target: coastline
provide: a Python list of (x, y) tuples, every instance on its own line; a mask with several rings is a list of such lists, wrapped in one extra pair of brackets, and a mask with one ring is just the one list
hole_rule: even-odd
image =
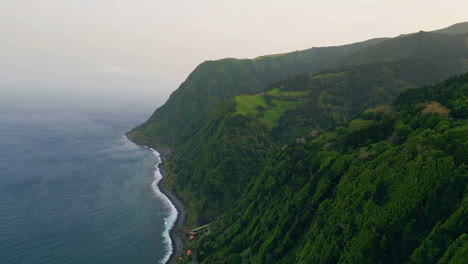
[[(182, 203), (177, 196), (164, 186), (162, 179), (158, 184), (158, 187), (162, 194), (166, 196), (174, 206), (177, 211), (177, 217), (173, 227), (169, 230), (169, 236), (171, 240), (172, 246), (172, 252), (166, 264), (171, 264), (176, 262), (176, 257), (182, 255), (183, 247), (183, 234), (182, 230), (185, 224), (186, 217), (187, 215)], [(153, 149), (160, 154), (161, 161), (158, 165), (158, 167), (163, 179), (167, 176), (166, 172), (163, 165), (168, 158), (170, 154), (169, 148), (157, 147), (149, 147), (138, 143), (132, 140), (128, 133), (125, 133), (125, 137), (130, 141), (137, 145), (145, 147), (149, 149)]]
[[(172, 254), (167, 262), (168, 264), (175, 263), (176, 257), (182, 255), (183, 245), (183, 234), (182, 230), (185, 223), (186, 218), (187, 214), (180, 200), (169, 190), (165, 187), (162, 181), (157, 184), (160, 190), (171, 202), (175, 207), (178, 212), (177, 218), (175, 223), (173, 227), (169, 232), (170, 237), (172, 242), (173, 248)], [(164, 158), (162, 158), (162, 162), (159, 165), (160, 172), (163, 177), (167, 177), (163, 167)], [(155, 148), (156, 151), (160, 153), (161, 157), (163, 157), (163, 155), (159, 150)]]

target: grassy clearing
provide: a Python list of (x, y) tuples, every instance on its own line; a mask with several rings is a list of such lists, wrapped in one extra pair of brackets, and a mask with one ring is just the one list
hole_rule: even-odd
[(259, 112), (257, 108), (260, 106), (267, 108), (267, 109), (259, 119), (262, 122), (270, 129), (278, 125), (280, 119), (284, 112), (291, 109), (294, 109), (302, 101), (279, 100), (275, 99), (271, 101), (273, 103), (269, 106), (268, 106), (263, 96), (259, 95), (255, 95), (249, 96), (244, 95), (235, 97), (236, 107), (236, 114), (240, 114), (244, 115), (251, 114), (255, 115)]
[(350, 122), (350, 126), (348, 126), (352, 129), (358, 129), (366, 127), (370, 125), (373, 121), (371, 120), (367, 120), (360, 118), (356, 119), (355, 119)]
[(309, 95), (310, 91), (282, 91), (278, 88), (276, 88), (274, 89), (269, 91), (266, 93), (271, 95), (278, 96), (282, 96), (299, 97)]
[(336, 138), (337, 138), (338, 134), (338, 130), (334, 130), (334, 131), (329, 132), (322, 135), (314, 139), (313, 140), (314, 143), (321, 143), (323, 144), (332, 141)]
[(323, 135), (324, 137), (325, 138), (329, 140), (337, 138), (338, 134), (338, 131), (336, 130), (329, 132)]
[(294, 109), (298, 104), (299, 102), (294, 101), (290, 101), (272, 100), (272, 102), (274, 106), (269, 108), (267, 111), (265, 111), (264, 115), (260, 120), (265, 123), (266, 126), (270, 129), (278, 125), (278, 123), (281, 117), (286, 110)]
[(251, 114), (257, 114), (258, 111), (257, 108), (259, 106), (267, 107), (267, 104), (263, 96), (259, 95), (247, 96), (248, 95), (244, 95), (240, 96), (236, 96), (235, 98), (236, 106), (236, 114), (240, 114), (244, 115)]
[(281, 91), (279, 88), (275, 88), (275, 89), (268, 91), (267, 94), (274, 95), (278, 95), (282, 92)]
[(331, 78), (342, 77), (346, 75), (346, 72), (341, 72), (337, 73), (330, 73), (320, 74), (312, 77), (312, 79), (322, 79)]

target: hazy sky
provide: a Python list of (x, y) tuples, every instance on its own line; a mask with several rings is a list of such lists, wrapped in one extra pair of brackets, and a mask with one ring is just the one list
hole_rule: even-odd
[(389, 37), (421, 30), (433, 30), (468, 20), (468, 0), (329, 0), (325, 1), (303, 0), (278, 1), (274, 0), (49, 0), (0, 0), (0, 98), (33, 98), (42, 96), (67, 97), (83, 97), (110, 98), (123, 101), (151, 100), (159, 105), (187, 76), (202, 61), (227, 57), (250, 58), (261, 55), (305, 49), (314, 46), (324, 46), (345, 44), (377, 37)]

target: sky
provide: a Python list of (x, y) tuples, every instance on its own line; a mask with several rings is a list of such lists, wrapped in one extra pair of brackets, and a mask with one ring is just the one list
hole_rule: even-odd
[(468, 1), (462, 0), (339, 0), (292, 0), (286, 1), (264, 0), (32, 0), (0, 0), (0, 102), (25, 102), (44, 99), (69, 101), (92, 100), (161, 105), (197, 65), (206, 60), (214, 60), (227, 57), (252, 58), (262, 55), (280, 53), (320, 46), (331, 46), (351, 43), (377, 37), (390, 37), (422, 30), (430, 31), (468, 20)]

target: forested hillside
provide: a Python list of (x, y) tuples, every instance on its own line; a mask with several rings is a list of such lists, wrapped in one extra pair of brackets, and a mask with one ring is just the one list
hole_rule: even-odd
[(447, 37), (450, 35), (459, 35), (468, 33), (468, 21), (428, 33), (420, 32), (417, 38), (406, 39), (414, 34), (406, 35), (392, 39), (379, 38), (353, 44), (333, 47), (313, 48), (301, 51), (260, 57), (251, 60), (247, 59), (226, 59), (215, 61), (207, 61), (199, 65), (170, 97), (166, 103), (155, 111), (148, 121), (133, 129), (128, 135), (134, 141), (142, 144), (154, 146), (176, 146), (184, 143), (200, 126), (207, 113), (214, 105), (230, 95), (248, 94), (255, 93), (265, 88), (270, 83), (284, 79), (290, 76), (303, 73), (310, 74), (315, 74), (327, 68), (336, 69), (345, 67), (371, 63), (404, 60), (410, 60), (414, 63), (420, 63), (427, 67), (426, 72), (435, 75), (423, 80), (429, 83), (440, 80), (454, 73), (461, 73), (468, 65), (468, 60), (459, 60), (466, 41), (460, 41), (460, 36)]
[(207, 113), (214, 105), (230, 95), (257, 93), (270, 83), (301, 73), (313, 74), (336, 62), (344, 57), (357, 51), (385, 40), (381, 38), (347, 45), (332, 47), (313, 48), (301, 51), (260, 57), (253, 59), (225, 59), (214, 61), (206, 61), (199, 65), (170, 97), (168, 101), (161, 107), (157, 109), (147, 122), (133, 129), (128, 136), (138, 143), (154, 146), (176, 146), (180, 143), (184, 143), (200, 126)]
[[(266, 86), (263, 91), (252, 95), (239, 95), (228, 98), (213, 108), (184, 141), (178, 145), (170, 163), (171, 174), (166, 183), (185, 201), (189, 214), (189, 225), (202, 224), (216, 219), (239, 198), (246, 184), (253, 178), (257, 176), (270, 157), (284, 145), (321, 130), (347, 122), (366, 109), (389, 103), (400, 93), (409, 88), (427, 84), (432, 84), (454, 74), (468, 70), (462, 62), (468, 59), (468, 49), (465, 44), (466, 34), (453, 36), (430, 33), (417, 33), (396, 40), (392, 39), (359, 51), (359, 54), (374, 54), (371, 63), (328, 69), (314, 75), (301, 74)], [(406, 50), (400, 48), (412, 46), (412, 52), (408, 55)], [(388, 60), (388, 53), (400, 59)], [(452, 67), (438, 67), (451, 61)], [(382, 54), (382, 62), (378, 61), (378, 54)], [(382, 48), (382, 52), (376, 51), (377, 46)]]
[(252, 179), (234, 208), (217, 221), (208, 236), (201, 241), (198, 257), (205, 263), (466, 263), (468, 255), (468, 79), (468, 73), (458, 77), (454, 77), (434, 86), (407, 90), (398, 96), (392, 106), (381, 106), (364, 111), (359, 118), (331, 129), (317, 131), (278, 151), (263, 169), (259, 176)]
[(192, 227), (211, 222), (215, 223), (209, 237), (202, 239), (202, 245), (197, 254), (205, 263), (402, 263), (451, 263), (466, 257), (466, 237), (467, 201), (466, 195), (467, 103), (467, 75), (450, 79), (436, 86), (430, 86), (451, 76), (468, 71), (468, 30), (466, 23), (433, 32), (421, 32), (388, 39), (377, 39), (345, 46), (320, 48), (247, 60), (227, 59), (201, 63), (148, 121), (132, 130), (128, 136), (136, 142), (152, 146), (172, 146), (174, 151), (165, 163), (168, 174), (164, 179), (164, 185), (182, 199), (188, 213), (187, 226)]

